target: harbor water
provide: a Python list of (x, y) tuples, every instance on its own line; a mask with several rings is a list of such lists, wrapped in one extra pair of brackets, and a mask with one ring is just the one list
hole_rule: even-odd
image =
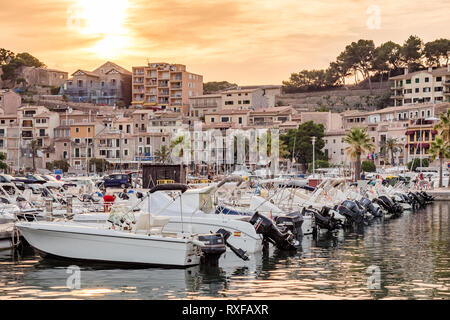
[[(0, 299), (450, 299), (450, 201), (437, 201), (424, 209), (413, 213), (405, 213), (398, 219), (373, 223), (362, 230), (347, 232), (341, 230), (336, 234), (321, 234), (317, 238), (305, 237), (299, 250), (295, 253), (281, 253), (272, 249), (267, 256), (253, 255), (249, 261), (244, 262), (230, 253), (221, 258), (219, 268), (194, 267), (186, 269), (128, 268), (100, 265), (78, 264), (62, 261), (43, 259), (30, 248), (23, 248), (13, 252), (5, 251), (0, 252)], [(75, 275), (80, 282), (73, 281)]]

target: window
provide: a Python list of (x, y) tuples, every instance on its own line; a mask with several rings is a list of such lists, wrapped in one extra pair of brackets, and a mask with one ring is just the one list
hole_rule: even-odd
[(420, 89), (419, 88), (415, 88), (415, 93), (419, 93), (420, 91)]
[(426, 83), (430, 82), (429, 81), (429, 77), (426, 77), (425, 80)]
[(222, 117), (221, 120), (221, 122), (229, 122), (229, 117)]
[(442, 77), (440, 76), (438, 77), (436, 77), (436, 82), (441, 82), (442, 81)]
[(242, 124), (242, 117), (239, 117), (238, 119), (238, 123), (241, 124)]
[(75, 128), (75, 130), (78, 134), (79, 132), (79, 128), (77, 128), (79, 127)]
[(415, 80), (415, 83), (419, 83), (420, 81), (419, 77), (418, 79), (417, 77)]
[(215, 118), (213, 116), (210, 121), (212, 122), (210, 123), (214, 123), (215, 122)]
[(244, 99), (243, 104), (250, 104), (250, 100), (245, 100)]
[(406, 84), (411, 84), (411, 79), (407, 79), (406, 82)]
[(234, 101), (225, 101), (225, 105), (233, 105), (234, 103)]

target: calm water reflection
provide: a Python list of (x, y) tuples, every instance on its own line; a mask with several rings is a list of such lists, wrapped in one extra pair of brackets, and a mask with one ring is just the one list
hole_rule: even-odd
[[(242, 262), (229, 252), (221, 261), (219, 268), (206, 270), (198, 266), (187, 270), (167, 269), (119, 269), (103, 266), (81, 265), (81, 289), (70, 290), (66, 287), (68, 263), (41, 259), (30, 249), (14, 253), (6, 252), (0, 253), (0, 299), (202, 299), (237, 299), (439, 299), (450, 299), (450, 202), (438, 202), (418, 213), (406, 214), (401, 218), (383, 223), (375, 223), (360, 232), (349, 233), (339, 232), (336, 236), (322, 235), (316, 239), (308, 238), (303, 240), (301, 252), (289, 254), (272, 251), (268, 257), (253, 256), (250, 262)], [(376, 290), (369, 290), (367, 284), (369, 266), (378, 266), (380, 270), (381, 288)]]

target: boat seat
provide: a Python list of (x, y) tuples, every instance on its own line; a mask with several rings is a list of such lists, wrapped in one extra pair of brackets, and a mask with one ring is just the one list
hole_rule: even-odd
[(163, 229), (170, 221), (170, 217), (158, 216), (153, 216), (149, 213), (141, 213), (136, 223), (135, 232), (139, 234), (161, 234)]

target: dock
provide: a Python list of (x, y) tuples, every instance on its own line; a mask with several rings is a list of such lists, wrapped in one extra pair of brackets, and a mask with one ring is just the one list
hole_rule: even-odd
[(425, 191), (434, 197), (435, 197), (435, 200), (440, 201), (450, 201), (450, 188), (437, 188), (433, 190), (427, 190)]

